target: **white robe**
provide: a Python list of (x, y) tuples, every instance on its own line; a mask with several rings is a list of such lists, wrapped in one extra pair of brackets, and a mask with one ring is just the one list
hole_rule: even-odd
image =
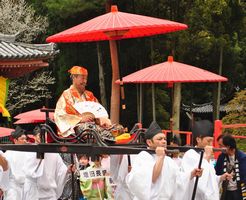
[[(0, 166), (0, 189), (4, 192), (8, 189), (9, 185), (9, 171), (10, 171), (9, 169), (5, 171), (4, 172), (2, 166)], [(2, 151), (0, 151), (0, 155), (3, 155), (4, 156)]]
[[(197, 188), (195, 199), (198, 200), (219, 200), (219, 181), (220, 177), (216, 175), (214, 168), (207, 160), (203, 159), (202, 162), (203, 173), (201, 177), (199, 178)], [(189, 171), (193, 169), (198, 167), (199, 162), (200, 158), (200, 154), (198, 153), (194, 150), (188, 150), (184, 155), (181, 164), (181, 168), (184, 172)], [(191, 199), (193, 190), (194, 187), (188, 187), (188, 190), (187, 190), (183, 199)]]
[[(133, 196), (127, 186), (125, 179), (128, 173), (128, 160), (127, 155), (111, 155), (110, 158), (110, 173), (112, 178), (114, 182), (117, 186), (116, 187), (115, 196), (115, 200), (132, 200), (133, 198)], [(133, 160), (136, 155), (130, 155), (131, 162), (133, 162)]]
[(22, 167), (23, 167), (23, 161), (25, 157), (26, 152), (10, 151), (6, 151), (5, 154), (5, 156), (8, 162), (10, 169), (9, 183), (9, 187), (5, 194), (4, 199), (7, 200), (18, 200), (22, 199), (23, 193), (23, 188), (25, 180), (25, 174)]
[(67, 168), (62, 159), (58, 153), (44, 153), (44, 159), (36, 159), (36, 153), (26, 153), (26, 159), (24, 169), (25, 167), (26, 177), (24, 187), (24, 191), (23, 200), (57, 200), (61, 195), (63, 191), (67, 178)]
[(176, 190), (179, 186), (180, 189), (179, 194), (186, 190), (186, 186), (190, 183), (190, 173), (185, 174), (180, 172), (179, 168), (173, 160), (169, 157), (165, 155), (162, 171), (156, 182), (152, 184), (152, 179), (153, 169), (157, 159), (156, 155), (152, 155), (145, 151), (141, 151), (135, 158), (132, 164), (132, 168), (131, 172), (127, 175), (126, 180), (129, 189), (134, 196), (134, 200), (174, 200), (178, 199), (176, 196), (177, 193)]

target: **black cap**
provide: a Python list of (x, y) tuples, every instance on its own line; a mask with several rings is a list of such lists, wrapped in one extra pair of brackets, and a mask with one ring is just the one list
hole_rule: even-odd
[(214, 131), (214, 127), (212, 123), (208, 120), (200, 120), (202, 121), (198, 121), (194, 122), (194, 124), (192, 130), (192, 134), (194, 139), (198, 137), (213, 137)]
[(19, 138), (21, 136), (26, 134), (26, 131), (19, 126), (17, 126), (15, 130), (12, 132), (11, 133), (12, 137), (15, 139)]
[(150, 125), (148, 129), (146, 130), (145, 135), (145, 139), (149, 139), (153, 138), (156, 134), (161, 133), (162, 133), (162, 129), (160, 127), (157, 123), (158, 122), (153, 121)]
[(33, 130), (33, 135), (37, 135), (37, 134), (41, 133), (41, 129), (40, 126), (37, 125)]

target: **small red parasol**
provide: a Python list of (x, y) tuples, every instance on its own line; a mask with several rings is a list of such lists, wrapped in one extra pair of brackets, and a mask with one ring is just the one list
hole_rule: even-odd
[[(22, 113), (19, 114), (14, 117), (15, 119), (19, 119), (13, 124), (18, 124), (35, 123), (40, 123), (45, 122), (46, 118), (46, 113), (44, 111), (40, 111), (43, 109), (44, 110), (46, 109), (44, 108), (40, 109), (38, 109), (29, 111)], [(50, 119), (54, 119), (54, 112), (49, 112), (49, 117)]]
[(12, 131), (13, 131), (15, 130), (11, 128), (1, 127), (0, 128), (0, 137), (3, 137), (10, 136)]

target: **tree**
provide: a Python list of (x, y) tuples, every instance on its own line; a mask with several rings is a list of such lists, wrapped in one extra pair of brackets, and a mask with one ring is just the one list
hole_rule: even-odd
[[(0, 33), (9, 34), (13, 34), (17, 35), (17, 40), (23, 42), (30, 43), (35, 40), (40, 33), (45, 32), (48, 26), (48, 22), (47, 17), (37, 15), (33, 7), (27, 4), (25, 0), (0, 0)], [(32, 106), (39, 103), (45, 99), (51, 98), (51, 93), (49, 88), (56, 80), (51, 76), (51, 72), (45, 71), (40, 71), (38, 72), (15, 80), (11, 80), (9, 86), (9, 95), (8, 100), (6, 105), (11, 114), (14, 115), (22, 111), (28, 106)]]
[(52, 94), (49, 88), (49, 86), (53, 85), (55, 83), (55, 79), (51, 76), (51, 72), (45, 71), (41, 71), (43, 72), (37, 72), (32, 79), (28, 80), (28, 77), (24, 78), (19, 78), (11, 81), (11, 83), (9, 87), (9, 97), (6, 106), (11, 114), (14, 116), (16, 114), (21, 112), (26, 108), (35, 104), (42, 102), (47, 99), (52, 98)]
[(48, 21), (46, 17), (37, 16), (34, 9), (25, 2), (25, 0), (16, 0), (18, 1), (10, 0), (0, 0), (0, 32), (6, 34), (19, 34), (18, 40), (25, 42), (30, 42), (40, 33), (45, 31), (48, 26)]
[[(236, 93), (234, 98), (227, 104), (226, 108), (227, 112), (226, 116), (222, 118), (223, 123), (228, 124), (246, 124), (246, 90), (242, 90), (242, 91)], [(229, 129), (223, 130), (227, 133), (230, 133), (234, 135), (245, 135), (245, 128), (241, 128), (237, 129)]]
[[(246, 91), (245, 89), (241, 91), (236, 93), (235, 97), (230, 101), (226, 107), (227, 113), (227, 114), (222, 120), (223, 123), (226, 124), (246, 124)], [(246, 128), (235, 128), (233, 129), (225, 129), (224, 128), (223, 133), (229, 133), (233, 135), (241, 135), (246, 136), (245, 131), (246, 133)], [(240, 140), (242, 141), (238, 140), (238, 144), (239, 148), (246, 150), (245, 139)]]

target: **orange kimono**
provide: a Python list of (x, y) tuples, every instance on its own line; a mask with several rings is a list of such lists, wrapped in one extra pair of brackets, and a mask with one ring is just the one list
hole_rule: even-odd
[(93, 95), (93, 93), (87, 90), (81, 95), (79, 93), (74, 87), (72, 84), (69, 89), (65, 90), (62, 94), (57, 103), (56, 106), (54, 117), (55, 122), (58, 128), (60, 133), (58, 133), (64, 137), (70, 136), (69, 135), (75, 132), (73, 128), (79, 123), (81, 119), (80, 115), (73, 106), (76, 103), (84, 101), (91, 101), (98, 102), (97, 98)]

